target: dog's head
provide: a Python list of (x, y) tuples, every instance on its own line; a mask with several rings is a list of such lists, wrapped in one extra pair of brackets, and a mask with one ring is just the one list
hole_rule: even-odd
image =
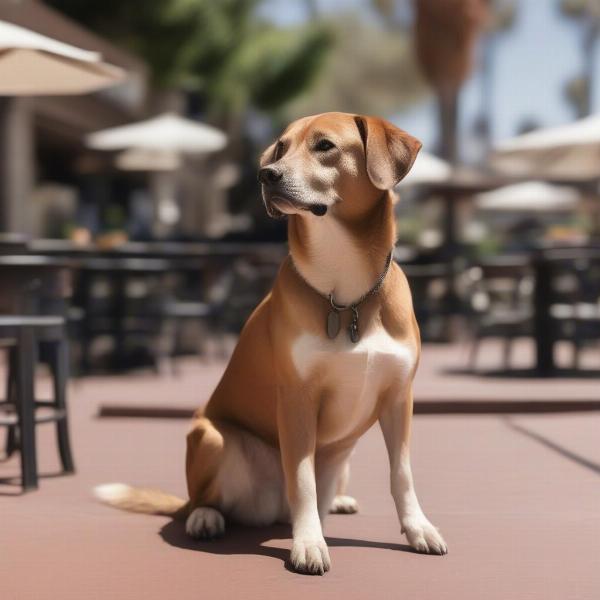
[(258, 175), (267, 212), (270, 216), (279, 217), (285, 214), (309, 214), (323, 216), (329, 213), (342, 217), (359, 217), (367, 212), (382, 195), (382, 191), (392, 189), (409, 171), (421, 146), (418, 140), (383, 119), (342, 113), (326, 113), (303, 118), (291, 123), (279, 138), (262, 155)]

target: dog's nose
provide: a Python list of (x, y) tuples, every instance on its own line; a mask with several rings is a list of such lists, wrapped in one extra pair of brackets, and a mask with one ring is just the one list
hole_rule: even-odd
[(272, 167), (264, 167), (259, 170), (258, 175), (258, 179), (261, 184), (268, 185), (274, 184), (282, 178), (282, 173), (276, 169)]

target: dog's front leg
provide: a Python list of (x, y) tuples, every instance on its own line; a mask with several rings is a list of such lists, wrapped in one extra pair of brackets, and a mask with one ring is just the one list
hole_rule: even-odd
[(447, 554), (447, 546), (438, 530), (432, 525), (423, 512), (417, 498), (414, 486), (410, 462), (409, 448), (413, 401), (411, 386), (399, 393), (394, 394), (383, 403), (379, 420), (389, 455), (391, 492), (394, 499), (402, 531), (406, 535), (411, 546), (420, 552)]
[(278, 406), (278, 417), (279, 435), (283, 469), (285, 475), (287, 496), (290, 509), (293, 532), (293, 542), (290, 559), (294, 570), (312, 574), (322, 574), (329, 570), (331, 564), (328, 549), (323, 536), (321, 522), (319, 517), (315, 473), (315, 460), (317, 413), (316, 406), (307, 393), (283, 392), (280, 396)]

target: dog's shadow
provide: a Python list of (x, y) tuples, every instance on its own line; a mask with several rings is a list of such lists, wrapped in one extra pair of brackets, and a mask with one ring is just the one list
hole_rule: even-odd
[[(225, 536), (218, 539), (206, 541), (192, 539), (186, 534), (183, 522), (177, 521), (171, 521), (162, 527), (159, 534), (164, 541), (172, 546), (183, 549), (222, 555), (233, 555), (238, 554), (266, 556), (280, 560), (288, 570), (292, 570), (289, 561), (289, 550), (264, 544), (273, 540), (289, 540), (291, 536), (290, 525), (276, 525), (265, 527), (246, 527), (229, 523)], [(380, 542), (334, 537), (325, 537), (327, 544), (331, 547), (350, 547), (373, 548), (413, 553), (417, 553), (412, 547), (406, 544)]]

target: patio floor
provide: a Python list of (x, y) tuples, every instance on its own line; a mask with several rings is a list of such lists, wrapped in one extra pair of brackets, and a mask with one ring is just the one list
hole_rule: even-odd
[[(0, 599), (5, 600), (34, 600), (281, 598), (369, 598), (412, 597), (420, 600), (443, 599), (593, 600), (600, 595), (600, 411), (527, 414), (433, 414), (416, 416), (413, 437), (413, 464), (417, 488), (424, 509), (444, 534), (450, 550), (446, 557), (424, 556), (411, 552), (399, 530), (388, 488), (388, 468), (384, 445), (378, 427), (368, 432), (358, 445), (352, 464), (351, 490), (362, 508), (357, 516), (330, 515), (325, 526), (334, 567), (323, 577), (301, 576), (286, 570), (285, 562), (290, 545), (289, 528), (230, 529), (223, 540), (202, 544), (186, 538), (182, 525), (165, 518), (118, 512), (93, 501), (91, 487), (103, 482), (120, 481), (184, 494), (184, 438), (188, 424), (185, 418), (132, 418), (99, 416), (102, 407), (179, 407), (182, 414), (206, 400), (224, 365), (185, 360), (179, 377), (158, 377), (145, 371), (125, 376), (86, 378), (71, 385), (70, 408), (77, 475), (60, 477), (51, 426), (39, 428), (40, 490), (20, 496), (17, 458), (0, 463)], [(415, 390), (420, 402), (448, 402), (471, 401), (482, 404), (486, 399), (595, 402), (600, 398), (598, 378), (547, 380), (477, 377), (457, 372), (465, 360), (464, 350), (453, 346), (427, 346)], [(492, 367), (500, 350), (492, 342), (482, 355), (483, 368)], [(526, 359), (527, 350), (520, 347), (518, 360)], [(591, 364), (600, 357), (589, 355)]]

